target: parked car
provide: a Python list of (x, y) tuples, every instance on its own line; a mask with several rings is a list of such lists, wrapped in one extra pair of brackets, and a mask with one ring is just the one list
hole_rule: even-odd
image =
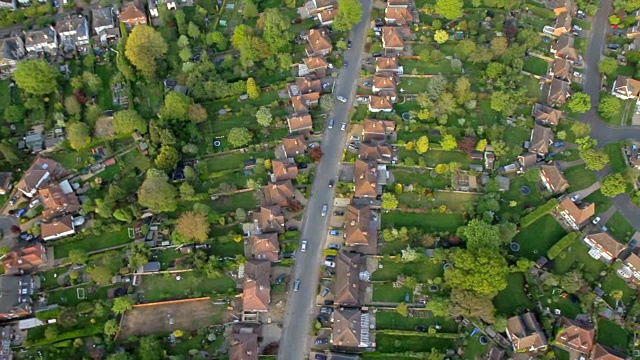
[(27, 211), (27, 209), (25, 208), (21, 208), (23, 209), (19, 209), (15, 214), (16, 217), (19, 218), (23, 216)]
[(348, 63), (349, 62), (345, 61), (343, 63), (343, 68), (347, 68), (348, 67)]
[(348, 40), (347, 45), (347, 49), (351, 49), (352, 47), (352, 41), (350, 40)]
[(335, 216), (342, 216), (344, 215), (344, 211), (334, 211), (333, 214)]
[(328, 339), (326, 338), (317, 338), (314, 343), (316, 344), (314, 345), (321, 345), (328, 344)]
[(380, 53), (376, 53), (372, 54), (372, 57), (380, 57), (384, 54)]
[(607, 44), (607, 49), (614, 50), (616, 50), (620, 48), (622, 46), (619, 44), (611, 43), (613, 44)]
[(375, 25), (376, 27), (380, 27), (384, 26), (384, 23), (381, 18), (376, 18), (375, 21)]
[(611, 29), (616, 29), (619, 27), (615, 24), (612, 24), (611, 27)]
[(336, 265), (335, 262), (327, 261), (325, 261), (324, 264), (326, 267), (335, 268)]
[(329, 246), (328, 244), (328, 249), (338, 250), (340, 249), (340, 245), (338, 244), (330, 244)]
[(330, 230), (329, 233), (330, 235), (335, 236), (340, 236), (341, 234), (342, 233), (338, 230)]
[[(320, 308), (320, 313), (325, 314), (331, 314), (333, 312), (333, 308), (332, 308), (328, 306), (324, 306)], [(328, 287), (324, 289), (327, 291), (327, 292), (331, 290)]]
[(347, 99), (345, 97), (341, 96), (337, 96), (337, 99), (342, 102), (345, 103), (347, 102)]
[(571, 201), (575, 202), (576, 201), (580, 198), (580, 194), (578, 193), (579, 194), (575, 194), (572, 198), (571, 196)]
[(327, 204), (324, 204), (322, 208), (322, 212), (321, 216), (323, 216), (323, 217), (327, 215), (327, 212), (328, 208)]
[(25, 232), (24, 232), (20, 234), (19, 237), (22, 240), (29, 241), (33, 239), (35, 237), (31, 234), (29, 234)]
[(80, 226), (84, 224), (85, 222), (85, 218), (82, 216), (77, 216), (72, 219), (74, 226)]
[(300, 279), (296, 279), (294, 283), (294, 288), (293, 288), (296, 293), (299, 289), (301, 281)]
[(35, 199), (31, 201), (28, 206), (30, 207), (28, 208), (33, 208), (40, 204), (41, 202), (41, 200), (39, 199)]
[(298, 229), (298, 227), (296, 226), (289, 226), (287, 229), (287, 231), (297, 231)]
[(337, 256), (331, 255), (327, 255), (325, 258), (326, 261), (334, 261), (336, 257)]
[(301, 243), (301, 252), (306, 252), (307, 242), (307, 240), (303, 240)]
[[(323, 289), (320, 295), (323, 297), (325, 297), (330, 291), (331, 290), (327, 287)], [(321, 311), (322, 313), (322, 310), (325, 308), (322, 308)]]
[(372, 83), (368, 81), (365, 81), (363, 84), (363, 86), (370, 87), (372, 86)]
[(360, 139), (360, 137), (356, 135), (351, 135), (350, 138), (350, 140), (355, 141), (359, 141)]
[(558, 141), (554, 143), (553, 146), (556, 147), (564, 147), (565, 143), (562, 141)]
[(593, 225), (594, 224), (598, 224), (596, 223), (600, 222), (601, 218), (599, 216), (595, 218), (592, 220)]
[(327, 360), (327, 356), (324, 354), (319, 354), (319, 353), (315, 355), (315, 360)]
[(330, 188), (332, 188), (334, 185), (335, 181), (333, 179), (329, 181), (328, 186)]
[(308, 164), (304, 163), (301, 163), (297, 164), (297, 167), (300, 169), (306, 169), (308, 166)]
[(334, 125), (334, 121), (335, 121), (332, 117), (329, 121), (328, 125), (328, 129), (332, 129)]
[(573, 29), (578, 31), (582, 31), (583, 30), (582, 27), (581, 27), (577, 25), (573, 25)]
[(282, 256), (283, 258), (288, 259), (293, 259), (295, 258), (295, 254), (293, 253), (283, 253)]
[(345, 131), (346, 129), (346, 124), (347, 126), (346, 122), (343, 122), (341, 126), (341, 131)]
[(18, 195), (13, 196), (9, 201), (10, 206), (11, 205), (15, 205), (15, 203), (19, 200), (20, 196)]

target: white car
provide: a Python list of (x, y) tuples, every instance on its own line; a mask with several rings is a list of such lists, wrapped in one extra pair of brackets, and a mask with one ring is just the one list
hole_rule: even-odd
[(303, 240), (301, 243), (301, 252), (305, 252), (306, 250), (307, 244), (307, 240)]
[(293, 290), (296, 292), (299, 290), (300, 284), (301, 283), (300, 279), (297, 279), (296, 281), (295, 279), (294, 286)]
[(600, 222), (601, 218), (599, 216), (595, 218), (592, 220), (593, 225), (594, 224), (598, 224), (596, 223)]
[(321, 216), (325, 217), (327, 214), (328, 207), (327, 204), (324, 204), (322, 208), (322, 212)]
[(337, 99), (342, 102), (345, 103), (347, 102), (347, 99), (345, 97), (341, 96), (337, 96)]
[(39, 204), (41, 203), (40, 199), (36, 199), (32, 201), (28, 204), (29, 208), (33, 208)]
[(581, 27), (577, 25), (573, 25), (573, 29), (578, 31), (582, 31), (582, 27)]
[(335, 262), (327, 261), (325, 261), (324, 264), (326, 267), (335, 268), (336, 265)]
[(345, 131), (346, 129), (346, 124), (347, 126), (346, 122), (343, 122), (341, 126), (341, 131)]

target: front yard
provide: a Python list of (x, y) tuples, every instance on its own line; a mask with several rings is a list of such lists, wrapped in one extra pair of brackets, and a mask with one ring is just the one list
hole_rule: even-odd
[(612, 235), (619, 241), (624, 243), (628, 241), (635, 232), (635, 230), (632, 225), (628, 222), (620, 212), (616, 212), (607, 222), (606, 225)]
[(597, 181), (594, 172), (585, 168), (585, 165), (578, 165), (565, 170), (564, 174), (571, 187), (566, 191), (571, 192), (578, 191), (586, 188), (590, 186)]

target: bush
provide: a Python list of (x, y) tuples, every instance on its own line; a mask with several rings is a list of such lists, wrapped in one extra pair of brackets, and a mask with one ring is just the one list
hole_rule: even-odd
[(530, 225), (540, 218), (549, 213), (552, 209), (556, 207), (558, 203), (558, 200), (554, 198), (549, 200), (549, 201), (521, 219), (520, 224), (521, 228), (524, 228)]
[(60, 313), (62, 312), (63, 308), (60, 307), (52, 309), (36, 312), (36, 318), (41, 321), (45, 322), (48, 320), (57, 318)]
[(577, 240), (581, 233), (577, 232), (571, 232), (562, 238), (549, 249), (547, 253), (547, 257), (551, 260), (555, 259), (558, 255), (562, 253)]

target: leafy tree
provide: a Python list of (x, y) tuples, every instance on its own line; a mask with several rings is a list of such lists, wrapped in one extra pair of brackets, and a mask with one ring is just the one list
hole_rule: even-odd
[(572, 112), (583, 113), (587, 112), (591, 107), (591, 99), (590, 95), (580, 92), (575, 92), (572, 96), (567, 105)]
[(598, 171), (604, 168), (609, 162), (609, 157), (607, 153), (603, 150), (589, 149), (583, 150), (585, 151), (580, 151), (580, 156), (585, 162), (587, 169), (592, 170)]
[(453, 20), (461, 17), (463, 13), (462, 9), (464, 4), (462, 0), (436, 0), (435, 8), (435, 12), (447, 19)]
[(450, 134), (444, 134), (440, 142), (440, 147), (441, 145), (442, 149), (446, 151), (450, 151), (456, 149), (458, 145), (456, 140), (454, 136)]
[(450, 296), (450, 300), (451, 304), (450, 309), (450, 315), (454, 317), (461, 316), (467, 318), (477, 318), (488, 323), (492, 323), (494, 320), (495, 309), (490, 296), (484, 295), (480, 295), (472, 291), (453, 289)]
[(266, 10), (264, 17), (264, 24), (263, 37), (269, 48), (269, 51), (273, 54), (277, 54), (285, 52), (289, 50), (291, 41), (294, 37), (294, 35), (290, 30), (291, 23), (284, 13), (275, 8), (270, 8)]
[(479, 295), (484, 295), (490, 297), (494, 296), (500, 291), (506, 288), (507, 284), (506, 278), (508, 271), (507, 263), (503, 256), (494, 250), (485, 248), (482, 248), (474, 251), (459, 249), (453, 252), (451, 266), (445, 271), (445, 281), (454, 290), (470, 291)]
[(317, 146), (318, 147), (314, 147), (309, 153), (309, 157), (312, 162), (317, 163), (320, 161), (323, 155), (323, 153), (321, 149), (321, 147)]
[(193, 54), (190, 48), (186, 47), (182, 49), (181, 49), (178, 54), (180, 59), (185, 63), (191, 60), (193, 56)]
[(602, 96), (599, 103), (597, 108), (598, 112), (602, 118), (607, 119), (612, 119), (620, 112), (621, 106), (619, 99), (610, 95)]
[(395, 195), (391, 193), (384, 193), (382, 196), (382, 208), (386, 210), (391, 210), (396, 209), (398, 205), (398, 201)]
[(460, 58), (465, 59), (469, 57), (476, 49), (476, 44), (473, 40), (469, 39), (465, 39), (458, 42), (458, 43), (455, 48), (455, 52)]
[(612, 25), (616, 25), (620, 24), (621, 20), (617, 15), (614, 14), (609, 17), (609, 21)]
[(591, 128), (589, 124), (578, 122), (573, 122), (571, 125), (570, 129), (572, 133), (573, 133), (575, 137), (579, 138), (583, 137), (587, 135), (591, 132)]
[(57, 87), (56, 73), (50, 64), (41, 59), (35, 59), (33, 60), (26, 60), (18, 62), (16, 69), (13, 74), (13, 79), (19, 88), (30, 94), (38, 96), (42, 96), (50, 94), (56, 91)]
[(294, 0), (285, 0), (285, 6), (288, 8), (292, 9), (296, 7), (296, 1)]
[(64, 98), (64, 105), (65, 109), (69, 115), (75, 115), (80, 113), (82, 109), (82, 105), (78, 102), (77, 98), (73, 95), (70, 95)]
[(496, 79), (502, 76), (505, 72), (507, 68), (504, 64), (497, 62), (490, 62), (488, 66), (486, 71), (486, 75), (490, 78), (492, 79)]
[(598, 64), (598, 68), (600, 72), (608, 75), (615, 74), (617, 71), (618, 66), (617, 62), (614, 58), (608, 57), (604, 57)]
[(44, 335), (47, 340), (52, 340), (56, 339), (59, 335), (59, 329), (57, 325), (56, 324), (52, 324), (47, 326), (44, 332)]
[(129, 296), (122, 296), (114, 299), (113, 303), (112, 310), (116, 315), (121, 315), (130, 310), (133, 308), (133, 303), (134, 303), (133, 299)]
[(138, 354), (138, 359), (143, 360), (161, 360), (163, 357), (163, 351), (162, 346), (160, 342), (156, 337), (152, 336), (147, 336), (140, 339), (140, 343), (137, 350)]
[(151, 27), (146, 25), (140, 25), (134, 27), (126, 42), (125, 49), (125, 55), (136, 69), (141, 72), (145, 78), (150, 79), (154, 77), (157, 67), (157, 61), (165, 56), (168, 49), (167, 45), (161, 34)]
[(12, 164), (16, 164), (20, 162), (20, 157), (17, 151), (16, 152), (16, 147), (14, 146), (6, 140), (2, 140), (1, 142), (0, 140), (0, 152), (8, 163)]
[(145, 119), (141, 116), (133, 109), (127, 109), (115, 113), (113, 119), (113, 127), (115, 132), (119, 134), (130, 134), (137, 130), (144, 135), (147, 131), (147, 124)]
[(181, 198), (186, 199), (192, 198), (195, 194), (195, 190), (193, 186), (187, 182), (184, 182), (180, 185), (179, 190)]
[(559, 277), (558, 285), (566, 291), (570, 293), (574, 293), (578, 291), (582, 288), (587, 285), (581, 272), (574, 270)]
[(614, 173), (606, 176), (602, 182), (600, 190), (602, 194), (608, 197), (614, 197), (625, 192), (626, 192), (627, 182), (624, 176), (620, 173)]
[(189, 107), (188, 114), (188, 118), (195, 123), (200, 123), (204, 122), (207, 118), (207, 113), (206, 108), (200, 104), (191, 104)]
[(254, 100), (258, 98), (260, 94), (260, 90), (257, 85), (255, 81), (252, 77), (251, 77), (246, 80), (246, 90), (247, 94), (250, 99)]
[(258, 124), (264, 127), (266, 127), (270, 126), (273, 120), (273, 117), (269, 108), (265, 106), (263, 106), (259, 108), (259, 109), (256, 113), (256, 117)]
[(507, 50), (508, 44), (507, 39), (504, 37), (497, 37), (493, 39), (492, 39), (490, 44), (491, 50), (493, 53), (495, 57), (497, 57), (503, 54)]
[[(104, 333), (105, 335), (110, 337), (114, 336), (117, 332), (119, 327), (118, 322), (114, 319), (110, 319), (109, 321), (108, 319), (104, 326)], [(111, 357), (107, 358), (111, 360)]]
[(252, 136), (248, 129), (244, 127), (239, 127), (237, 128), (233, 128), (229, 131), (227, 139), (233, 147), (241, 147), (249, 143), (252, 137)]
[(177, 199), (176, 201), (177, 192), (174, 186), (167, 182), (167, 175), (155, 169), (151, 169), (147, 171), (147, 175), (138, 192), (138, 201), (140, 205), (148, 207), (151, 212), (170, 212), (175, 210), (177, 206)]
[(72, 264), (85, 264), (88, 260), (88, 256), (87, 252), (81, 249), (70, 249), (68, 257)]
[(155, 164), (158, 169), (166, 171), (169, 171), (175, 168), (179, 159), (179, 153), (174, 147), (166, 145), (161, 146), (160, 152), (155, 160)]
[(479, 140), (476, 146), (476, 150), (480, 151), (484, 151), (486, 148), (487, 144), (487, 140), (486, 139), (483, 139)]
[(166, 96), (162, 107), (159, 114), (161, 118), (171, 120), (186, 120), (189, 115), (189, 108), (193, 100), (186, 95), (174, 91), (170, 91)]
[(490, 103), (493, 110), (500, 112), (504, 115), (507, 116), (513, 115), (518, 106), (518, 103), (513, 93), (505, 91), (496, 91), (492, 94)]
[(449, 316), (450, 300), (444, 297), (433, 297), (425, 304), (425, 309), (431, 312), (434, 317), (444, 317)]
[(429, 148), (429, 140), (427, 136), (421, 136), (416, 143), (416, 152), (419, 154), (423, 154), (427, 152)]
[(73, 149), (78, 150), (82, 149), (89, 145), (91, 141), (91, 138), (89, 134), (89, 128), (86, 124), (79, 122), (74, 122), (67, 126), (67, 139), (70, 145)]
[(404, 317), (407, 317), (408, 315), (408, 308), (406, 303), (404, 302), (402, 302), (397, 305), (396, 310), (397, 313)]
[(326, 112), (327, 112), (334, 108), (335, 104), (335, 100), (334, 97), (328, 94), (326, 94), (320, 96), (319, 105), (322, 110)]
[(257, 17), (259, 13), (258, 7), (257, 7), (256, 3), (252, 0), (246, 0), (244, 3), (243, 13), (243, 17), (245, 20)]
[(479, 219), (472, 219), (467, 225), (459, 228), (457, 234), (467, 241), (467, 249), (471, 250), (484, 249), (488, 249), (494, 251), (498, 250), (502, 242), (499, 230), (499, 228), (484, 221)]
[(134, 271), (148, 263), (151, 256), (150, 248), (146, 246), (143, 242), (136, 242), (131, 245), (128, 256), (129, 268), (132, 271)]
[(361, 3), (357, 0), (338, 0), (338, 11), (336, 16), (332, 24), (332, 29), (339, 31), (349, 31), (355, 24), (359, 22), (362, 17), (363, 13), (362, 7)]
[(98, 265), (100, 266), (89, 267), (86, 272), (90, 275), (92, 280), (97, 283), (101, 285), (105, 285), (111, 283), (112, 276), (114, 275), (114, 271), (106, 266)]
[(443, 30), (436, 30), (434, 36), (434, 40), (439, 44), (445, 43), (449, 38), (447, 31)]
[(193, 22), (189, 22), (188, 26), (187, 33), (192, 39), (197, 39), (200, 37), (201, 33), (200, 28)]
[(209, 225), (208, 218), (204, 213), (189, 211), (181, 214), (177, 221), (176, 227), (176, 231), (180, 234), (182, 238), (188, 242), (199, 242), (201, 243), (208, 239)]
[(462, 76), (456, 80), (454, 91), (454, 95), (458, 104), (463, 104), (475, 98), (475, 93), (471, 92), (471, 84), (470, 80), (466, 77)]

